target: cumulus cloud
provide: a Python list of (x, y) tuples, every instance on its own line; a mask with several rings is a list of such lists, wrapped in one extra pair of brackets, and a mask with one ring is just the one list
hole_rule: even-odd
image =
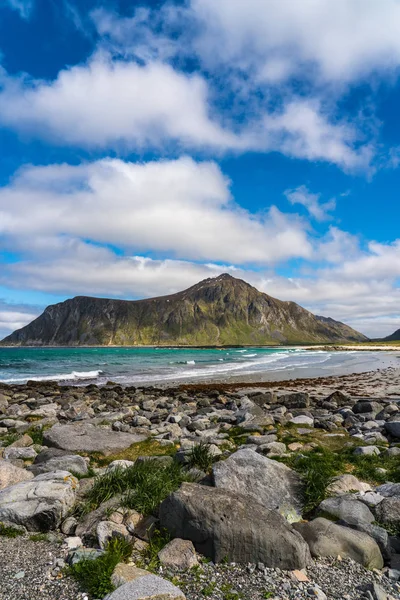
[(88, 64), (62, 70), (55, 81), (30, 81), (28, 77), (16, 78), (8, 77), (3, 73), (0, 97), (0, 122), (21, 131), (48, 137), (59, 143), (96, 147), (144, 148), (149, 146), (159, 147), (175, 141), (185, 147), (206, 146), (235, 148), (241, 144), (234, 134), (225, 131), (208, 115), (207, 85), (203, 77), (176, 72), (170, 65), (156, 62), (141, 66), (135, 62), (115, 61), (105, 54), (96, 54)]
[(0, 300), (0, 339), (13, 331), (22, 327), (33, 320), (40, 312), (39, 308), (23, 305), (11, 304)]
[(291, 204), (299, 204), (303, 205), (312, 217), (318, 221), (323, 221), (331, 219), (333, 217), (328, 213), (335, 209), (336, 205), (336, 201), (333, 199), (325, 203), (320, 203), (321, 194), (317, 193), (317, 194), (310, 192), (304, 184), (294, 189), (289, 189), (284, 192), (285, 195)]
[(63, 165), (51, 165), (44, 167), (26, 167), (18, 172), (10, 185), (0, 189), (0, 232), (13, 249), (23, 248), (29, 238), (29, 249), (38, 251), (43, 247), (42, 253), (66, 238), (89, 239), (101, 244), (110, 244), (132, 251), (167, 252), (178, 258), (201, 260), (226, 261), (241, 264), (254, 262), (268, 264), (294, 257), (310, 257), (313, 249), (307, 238), (306, 224), (296, 217), (286, 216), (273, 207), (265, 214), (252, 214), (237, 205), (231, 197), (228, 182), (215, 162), (196, 162), (187, 156), (177, 160), (143, 163), (130, 163), (115, 159), (105, 159), (77, 166)]
[(311, 78), (319, 77), (326, 81), (345, 82), (359, 79), (378, 71), (384, 72), (397, 70), (400, 63), (400, 39), (398, 33), (398, 23), (400, 19), (400, 3), (396, 0), (347, 0), (341, 3), (334, 0), (303, 0), (297, 3), (290, 0), (249, 0), (245, 3), (239, 0), (192, 0), (190, 4), (194, 19), (202, 25), (197, 41), (198, 53), (211, 65), (220, 62), (239, 64), (242, 69), (252, 69), (261, 74), (265, 74), (267, 80), (285, 79), (289, 76), (300, 74), (304, 77), (307, 71)]

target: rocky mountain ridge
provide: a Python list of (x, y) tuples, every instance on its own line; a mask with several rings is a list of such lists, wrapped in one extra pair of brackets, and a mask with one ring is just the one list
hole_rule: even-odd
[(14, 332), (1, 342), (6, 345), (152, 345), (268, 345), (284, 343), (315, 343), (353, 341), (366, 341), (366, 337), (344, 324), (329, 318), (317, 316), (293, 302), (281, 301), (259, 291), (245, 281), (223, 274), (215, 278), (207, 279), (181, 292), (167, 296), (132, 301), (87, 297), (76, 297), (46, 308), (43, 314), (26, 326)]

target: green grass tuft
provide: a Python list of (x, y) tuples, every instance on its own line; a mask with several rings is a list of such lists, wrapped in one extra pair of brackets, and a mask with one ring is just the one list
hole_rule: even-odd
[(207, 473), (211, 470), (215, 458), (210, 450), (210, 445), (206, 442), (202, 441), (193, 447), (188, 456), (188, 465), (192, 468), (197, 468)]
[(124, 539), (115, 537), (111, 539), (106, 547), (104, 554), (94, 559), (85, 559), (71, 566), (68, 571), (71, 576), (78, 581), (84, 590), (88, 592), (95, 598), (102, 598), (107, 594), (112, 592), (114, 588), (111, 582), (111, 576), (117, 564), (121, 562), (126, 562), (130, 557), (132, 553), (132, 544)]
[(10, 525), (6, 525), (2, 522), (0, 522), (0, 536), (2, 536), (10, 538), (15, 538), (19, 536), (23, 535), (23, 532), (15, 528)]
[(143, 560), (142, 560), (138, 566), (140, 566), (153, 572), (157, 571), (160, 565), (160, 561), (158, 557), (159, 552), (171, 541), (171, 537), (167, 531), (163, 530), (155, 529), (150, 536), (149, 543), (147, 547), (141, 554)]
[(96, 508), (102, 503), (119, 494), (123, 496), (122, 506), (136, 510), (144, 515), (149, 515), (155, 512), (159, 505), (167, 496), (178, 488), (182, 482), (192, 480), (191, 476), (185, 471), (181, 465), (175, 462), (167, 464), (151, 458), (142, 462), (137, 462), (132, 466), (125, 469), (117, 468), (96, 478), (93, 486), (88, 492), (85, 498), (87, 509), (92, 510)]

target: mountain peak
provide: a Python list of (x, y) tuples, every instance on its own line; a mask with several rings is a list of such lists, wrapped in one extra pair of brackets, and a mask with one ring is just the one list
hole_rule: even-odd
[(283, 302), (259, 291), (248, 283), (227, 273), (223, 273), (215, 277), (206, 279), (183, 291), (167, 296), (134, 301), (116, 300), (104, 298), (79, 297), (48, 307), (43, 314), (30, 324), (8, 336), (2, 343), (16, 345), (198, 345), (204, 346), (227, 345), (274, 345), (282, 343), (314, 343), (344, 341), (362, 341), (366, 338), (349, 327), (332, 319), (322, 320), (293, 302)]

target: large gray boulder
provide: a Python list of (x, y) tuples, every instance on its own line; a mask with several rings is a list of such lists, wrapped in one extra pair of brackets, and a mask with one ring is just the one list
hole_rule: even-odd
[(33, 478), (33, 474), (25, 469), (14, 466), (12, 463), (5, 460), (0, 460), (0, 490), (16, 484), (20, 482), (29, 480)]
[(250, 496), (245, 496), (226, 489), (219, 489), (191, 483), (184, 483), (179, 490), (173, 493), (160, 505), (160, 528), (165, 528), (172, 536), (192, 541), (197, 551), (217, 562), (227, 558), (232, 561), (240, 563), (262, 563), (270, 567), (278, 567), (284, 569), (300, 569), (306, 566), (310, 559), (308, 547), (302, 538), (280, 514), (264, 507)]
[(321, 503), (318, 508), (318, 512), (321, 516), (326, 515), (346, 522), (350, 524), (365, 523), (371, 523), (375, 520), (374, 516), (367, 506), (367, 505), (355, 499), (351, 496), (347, 495), (328, 498)]
[(392, 437), (396, 439), (400, 439), (400, 416), (396, 416), (393, 421), (387, 421), (384, 426), (387, 433), (389, 433)]
[(79, 455), (64, 455), (62, 456), (54, 457), (45, 462), (41, 462), (38, 464), (34, 464), (28, 468), (36, 475), (48, 472), (53, 472), (61, 470), (68, 471), (79, 476), (85, 476), (88, 472), (88, 465), (85, 459)]
[(386, 483), (376, 488), (376, 492), (380, 494), (381, 496), (386, 497), (400, 497), (400, 483)]
[(0, 520), (6, 520), (24, 526), (30, 531), (41, 531), (45, 532), (56, 528), (75, 502), (75, 494), (78, 483), (77, 479), (67, 472), (61, 471), (59, 472), (40, 475), (30, 481), (22, 482), (0, 491)]
[(377, 521), (385, 525), (391, 525), (396, 527), (400, 527), (400, 497), (398, 496), (384, 498), (379, 504), (376, 509), (376, 515)]
[(379, 547), (375, 541), (367, 534), (334, 523), (324, 518), (318, 518), (310, 522), (294, 523), (294, 528), (301, 534), (309, 546), (312, 556), (317, 557), (335, 557), (339, 555), (343, 558), (348, 557), (370, 569), (375, 568), (381, 569), (384, 563)]
[(236, 493), (250, 495), (266, 508), (276, 510), (286, 517), (291, 521), (299, 520), (299, 515), (302, 509), (301, 497), (302, 493), (302, 481), (298, 474), (283, 464), (259, 454), (250, 449), (245, 448), (237, 451), (224, 461), (217, 462), (213, 468), (213, 478), (215, 487), (229, 490)]
[(170, 582), (155, 575), (150, 574), (146, 576), (139, 576), (135, 579), (126, 583), (119, 587), (113, 592), (106, 596), (105, 600), (186, 600), (182, 591)]
[(55, 425), (44, 433), (44, 444), (71, 452), (99, 452), (105, 455), (116, 453), (125, 449), (135, 443), (140, 442), (145, 440), (147, 436), (113, 431), (113, 430), (95, 426), (94, 424), (81, 422), (62, 425)]

